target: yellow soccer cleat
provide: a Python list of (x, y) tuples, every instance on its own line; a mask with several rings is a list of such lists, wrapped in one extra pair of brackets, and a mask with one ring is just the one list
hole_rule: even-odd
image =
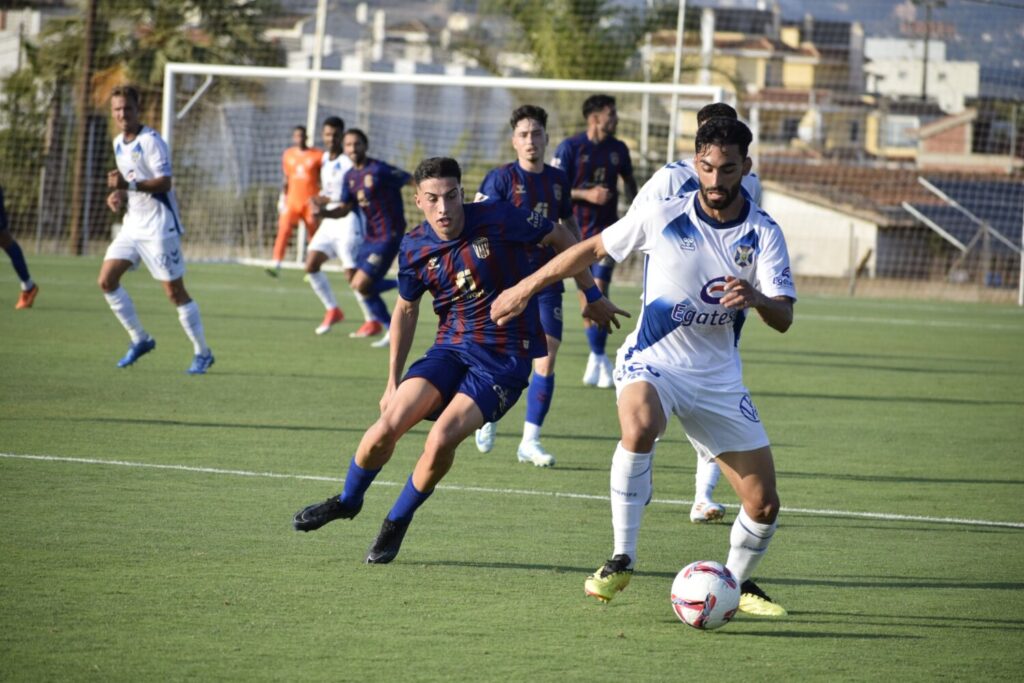
[(630, 582), (633, 572), (629, 567), (631, 560), (628, 555), (622, 554), (615, 556), (609, 560), (592, 575), (585, 580), (585, 594), (605, 603), (609, 602), (617, 592), (624, 590)]
[(784, 617), (788, 614), (785, 608), (775, 602), (751, 580), (747, 579), (741, 586), (741, 595), (738, 610), (744, 613), (758, 616), (773, 617)]

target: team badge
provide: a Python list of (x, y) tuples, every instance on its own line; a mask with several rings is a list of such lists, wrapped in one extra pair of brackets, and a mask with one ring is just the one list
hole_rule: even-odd
[(476, 238), (472, 243), (472, 248), (477, 258), (482, 260), (488, 258), (490, 253), (489, 246), (489, 240), (485, 237)]
[(620, 158), (617, 152), (612, 152), (610, 155), (610, 161), (613, 166), (619, 166)]
[(142, 150), (141, 145), (136, 145), (131, 151), (131, 155), (130, 155), (132, 162), (137, 164), (142, 158), (143, 154)]
[(427, 270), (434, 270), (440, 267), (439, 257), (435, 256), (429, 258), (427, 265)]
[(364, 177), (363, 181), (363, 185), (365, 189), (371, 189), (374, 184), (373, 180), (373, 176), (368, 174)]
[(553, 193), (556, 201), (560, 202), (562, 198), (562, 185), (555, 185), (553, 188)]
[(741, 244), (737, 246), (733, 256), (735, 263), (741, 268), (750, 266), (752, 264), (755, 250), (753, 246), (746, 244)]

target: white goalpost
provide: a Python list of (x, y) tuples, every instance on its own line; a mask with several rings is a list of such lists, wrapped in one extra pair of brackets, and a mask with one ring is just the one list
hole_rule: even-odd
[[(640, 184), (662, 165), (692, 151), (696, 111), (710, 102), (735, 100), (721, 87), (630, 82), (578, 81), (467, 75), (458, 72), (407, 73), (296, 69), (199, 64), (170, 63), (165, 66), (162, 108), (162, 132), (170, 147), (190, 258), (266, 263), (277, 228), (276, 202), (282, 179), (280, 161), (295, 126), (339, 115), (349, 127), (361, 128), (369, 137), (369, 155), (410, 171), (423, 157), (441, 155), (456, 157), (463, 168), (463, 182), (470, 196), (489, 169), (513, 159), (508, 122), (512, 109), (523, 104), (540, 105), (548, 111), (549, 159), (559, 141), (584, 129), (580, 105), (590, 94), (603, 93), (616, 97), (620, 121), (617, 134), (634, 151), (633, 164)], [(412, 225), (420, 220), (411, 201), (407, 201), (407, 217)], [(320, 83), (314, 112), (308, 95), (313, 82)], [(321, 147), (319, 126), (309, 132), (312, 146)], [(293, 252), (296, 260), (302, 260), (302, 242)], [(676, 156), (669, 159), (668, 149), (676, 150)]]

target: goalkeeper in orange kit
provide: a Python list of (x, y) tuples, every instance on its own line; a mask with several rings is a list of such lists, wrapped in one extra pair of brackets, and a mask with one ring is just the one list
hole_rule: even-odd
[(276, 277), (284, 259), (291, 236), (301, 219), (310, 237), (315, 233), (317, 227), (312, 210), (311, 199), (319, 194), (320, 186), (319, 182), (322, 151), (307, 146), (307, 129), (303, 126), (296, 126), (293, 131), (292, 139), (293, 145), (286, 150), (282, 156), (282, 169), (284, 177), (279, 212), (278, 231), (273, 250), (274, 267), (266, 269), (269, 275)]

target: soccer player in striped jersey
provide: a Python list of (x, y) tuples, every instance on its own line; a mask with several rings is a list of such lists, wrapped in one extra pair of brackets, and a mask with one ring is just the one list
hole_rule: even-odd
[[(699, 189), (699, 178), (693, 159), (682, 159), (670, 163), (657, 171), (640, 190), (630, 207), (630, 211), (635, 211), (653, 202), (657, 202), (667, 197), (681, 196)], [(690, 519), (692, 523), (721, 522), (725, 517), (725, 507), (713, 500), (713, 492), (720, 478), (721, 471), (715, 460), (698, 457), (696, 466), (694, 502), (690, 511)], [(739, 119), (736, 110), (728, 104), (719, 102), (706, 105), (697, 112), (698, 128), (713, 118)], [(755, 205), (760, 206), (762, 190), (758, 176), (752, 170), (741, 178), (740, 192)]]
[(621, 437), (611, 461), (610, 488), (614, 548), (612, 557), (584, 582), (586, 593), (606, 603), (629, 584), (637, 557), (637, 540), (645, 506), (651, 499), (654, 450), (672, 415), (679, 419), (700, 457), (716, 459), (742, 503), (732, 528), (726, 565), (742, 584), (739, 610), (765, 616), (783, 616), (787, 612), (749, 579), (763, 557), (776, 530), (779, 501), (773, 457), (765, 429), (743, 381), (738, 345), (741, 327), (751, 308), (772, 328), (784, 333), (792, 324), (795, 294), (784, 236), (777, 223), (741, 193), (739, 183), (752, 164), (747, 153), (752, 137), (748, 127), (736, 120), (715, 117), (697, 131), (695, 163), (700, 179), (700, 190), (635, 210), (600, 234), (573, 247), (497, 298), (490, 311), (496, 322), (509, 325), (538, 290), (561, 277), (608, 255), (619, 262), (635, 250), (645, 255), (643, 308), (636, 327), (618, 351), (615, 377)]
[[(547, 112), (539, 106), (525, 105), (513, 111), (510, 121), (512, 132), (512, 145), (517, 155), (516, 161), (492, 170), (486, 175), (476, 196), (475, 201), (501, 200), (543, 215), (553, 222), (561, 222), (579, 239), (579, 230), (572, 215), (571, 186), (565, 172), (543, 163), (548, 139), (546, 130)], [(560, 280), (538, 294), (540, 315), (547, 342), (547, 355), (534, 361), (533, 372), (527, 394), (527, 406), (522, 438), (517, 450), (517, 460), (546, 468), (555, 465), (555, 459), (540, 443), (541, 428), (552, 402), (555, 381), (554, 368), (563, 328), (563, 285)], [(477, 449), (486, 453), (494, 447), (495, 423), (488, 422), (475, 434)], [(554, 253), (550, 248), (538, 249), (533, 250), (539, 267), (548, 261)]]
[(21, 283), (21, 290), (18, 301), (15, 305), (15, 309), (24, 309), (31, 308), (39, 290), (38, 285), (32, 280), (22, 251), (19, 244), (9, 232), (8, 219), (4, 202), (3, 188), (0, 186), (0, 247), (8, 254), (17, 275)]
[[(464, 203), (459, 164), (454, 159), (437, 157), (422, 161), (415, 172), (416, 203), (427, 219), (403, 238), (400, 251), (399, 296), (392, 319), (388, 380), (380, 403), (381, 417), (364, 435), (350, 463), (342, 493), (298, 511), (293, 520), (295, 530), (312, 531), (336, 519), (356, 517), (362, 507), (365, 492), (394, 452), (397, 441), (421, 420), (434, 420), (414, 469), (369, 550), (365, 562), (384, 564), (395, 559), (415, 511), (425, 502), (453, 464), (457, 446), (486, 421), (496, 421), (514, 405), (528, 381), (532, 360), (547, 354), (535, 299), (527, 303), (524, 314), (513, 323), (499, 327), (490, 318), (490, 306), (499, 293), (532, 272), (535, 266), (525, 245), (540, 244), (562, 250), (577, 242), (565, 226), (504, 202)], [(405, 371), (418, 319), (421, 299), (429, 291), (439, 323), (433, 345)], [(597, 324), (608, 325), (620, 311), (593, 287), (596, 298), (585, 306), (584, 314)]]
[(389, 338), (387, 333), (391, 318), (381, 294), (395, 286), (396, 282), (385, 277), (393, 263), (406, 228), (404, 205), (401, 192), (403, 186), (412, 184), (412, 175), (381, 160), (368, 157), (368, 138), (362, 130), (353, 128), (345, 132), (343, 146), (353, 165), (344, 177), (340, 205), (332, 209), (326, 209), (320, 214), (325, 218), (339, 218), (358, 208), (362, 217), (364, 233), (356, 258), (356, 270), (350, 284), (370, 313), (370, 319), (349, 336), (356, 338), (365, 338), (384, 334), (372, 346), (382, 348), (388, 346)]
[(154, 279), (160, 281), (170, 301), (176, 306), (180, 323), (193, 345), (194, 355), (188, 374), (205, 374), (215, 359), (206, 341), (199, 309), (186, 290), (184, 282), (185, 261), (181, 246), (182, 226), (172, 182), (172, 173), (169, 149), (158, 133), (140, 122), (141, 99), (137, 87), (125, 85), (115, 87), (111, 96), (112, 117), (121, 132), (113, 142), (117, 169), (108, 172), (108, 207), (116, 213), (126, 208), (121, 228), (106, 252), (99, 274), (98, 283), (112, 311), (129, 334), (131, 341), (128, 351), (116, 365), (125, 369), (154, 349), (157, 344), (141, 325), (131, 298), (120, 283), (122, 276), (143, 261)]
[[(344, 178), (348, 170), (352, 168), (352, 162), (343, 150), (344, 120), (333, 115), (325, 120), (322, 130), (322, 134), (326, 150), (323, 154), (320, 169), (320, 181), (321, 193), (313, 198), (314, 218), (319, 224), (315, 234), (310, 242), (306, 262), (306, 271), (311, 287), (326, 309), (323, 321), (314, 331), (319, 335), (326, 334), (334, 325), (344, 321), (344, 314), (338, 303), (326, 274), (320, 269), (328, 259), (337, 258), (341, 261), (347, 281), (351, 283), (356, 271), (356, 261), (363, 233), (361, 212), (355, 211), (342, 218), (322, 218), (322, 209), (330, 210), (340, 205)], [(361, 297), (356, 296), (362, 306), (366, 322), (372, 319)]]
[(309, 147), (307, 143), (307, 127), (299, 125), (293, 129), (292, 144), (282, 155), (282, 171), (283, 175), (282, 196), (279, 205), (278, 231), (273, 248), (274, 267), (266, 269), (267, 274), (277, 278), (286, 253), (291, 236), (301, 219), (311, 239), (317, 228), (310, 200), (319, 194), (320, 166), (323, 153), (318, 149)]
[[(618, 179), (622, 179), (627, 202), (631, 202), (637, 192), (629, 150), (624, 143), (615, 137), (618, 120), (615, 98), (599, 93), (590, 97), (583, 103), (582, 112), (587, 124), (585, 131), (564, 140), (556, 149), (552, 164), (566, 172), (573, 186), (572, 195), (574, 214), (584, 239), (592, 237), (617, 220), (618, 213)], [(585, 385), (609, 388), (613, 387), (612, 364), (606, 354), (607, 331), (587, 324), (586, 331), (590, 352), (583, 380)], [(612, 259), (603, 259), (590, 267), (601, 291), (606, 295), (609, 291), (614, 265)]]

